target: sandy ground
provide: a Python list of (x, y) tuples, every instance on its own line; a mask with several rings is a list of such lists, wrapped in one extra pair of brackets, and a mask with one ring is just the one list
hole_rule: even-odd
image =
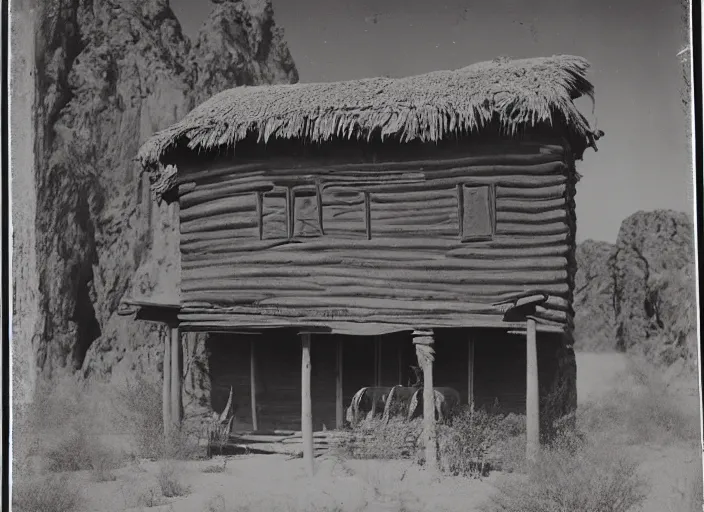
[(580, 353), (576, 353), (577, 375), (577, 390), (578, 404), (583, 404), (598, 399), (600, 395), (606, 394), (614, 385), (618, 377), (619, 373), (626, 370), (627, 363), (627, 359), (624, 354), (616, 353), (602, 354), (604, 353)]
[[(409, 461), (375, 461), (341, 460), (330, 456), (317, 459), (315, 476), (311, 479), (305, 475), (302, 460), (278, 455), (253, 455), (176, 463), (178, 478), (190, 490), (185, 496), (169, 498), (161, 496), (157, 479), (161, 462), (142, 461), (116, 471), (114, 481), (95, 482), (90, 472), (75, 472), (70, 476), (79, 484), (83, 498), (83, 510), (108, 512), (140, 510), (186, 512), (196, 511), (221, 512), (375, 511), (384, 512), (439, 510), (450, 512), (476, 510), (489, 497), (496, 482), (508, 476), (496, 472), (481, 480), (456, 477), (431, 478), (426, 471)], [(642, 511), (647, 512), (671, 512), (686, 509), (682, 497), (693, 476), (701, 475), (701, 456), (694, 442), (691, 446), (635, 446), (628, 449), (640, 464), (639, 469), (651, 484), (650, 495)], [(617, 354), (578, 354), (578, 391), (580, 404), (597, 399), (611, 389), (620, 371), (625, 369), (627, 359)], [(206, 472), (207, 468), (224, 467), (224, 471), (218, 473)]]

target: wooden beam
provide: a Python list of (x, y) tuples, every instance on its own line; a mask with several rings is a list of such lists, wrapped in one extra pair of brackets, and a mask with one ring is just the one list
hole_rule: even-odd
[(474, 340), (470, 333), (468, 341), (468, 371), (467, 375), (468, 377), (468, 404), (473, 410), (474, 404), (474, 365), (475, 361), (474, 357), (475, 351), (475, 347)]
[(413, 339), (419, 364), (423, 371), (423, 379), (424, 383), (423, 392), (423, 426), (426, 461), (427, 468), (432, 472), (437, 471), (438, 464), (437, 455), (437, 440), (435, 420), (435, 404), (434, 395), (433, 372), (434, 350), (433, 351), (434, 339), (433, 331), (417, 330), (413, 332)]
[(335, 385), (336, 393), (336, 428), (339, 429), (343, 428), (344, 424), (343, 390), (343, 342), (341, 338), (338, 338), (336, 348), (336, 381)]
[(527, 434), (526, 455), (528, 462), (535, 462), (539, 449), (539, 416), (538, 373), (537, 347), (536, 334), (536, 323), (534, 319), (528, 317), (527, 321), (526, 354), (526, 422)]
[(162, 405), (162, 411), (164, 435), (166, 441), (168, 441), (172, 424), (171, 411), (171, 331), (169, 331), (169, 335), (165, 337), (164, 342), (163, 369)]
[(314, 471), (313, 462), (313, 437), (312, 414), (311, 383), (311, 358), (310, 354), (311, 338), (311, 334), (307, 333), (301, 334), (302, 342), (301, 383), (301, 429), (303, 441), (303, 455), (305, 468), (311, 477)]
[(255, 341), (253, 338), (250, 342), (250, 396), (251, 408), (252, 428), (254, 432), (258, 431), (257, 403), (256, 396), (256, 371), (255, 348)]
[(171, 419), (172, 423), (177, 429), (180, 428), (182, 407), (181, 398), (182, 377), (181, 372), (181, 347), (179, 327), (173, 325), (171, 328), (171, 403)]

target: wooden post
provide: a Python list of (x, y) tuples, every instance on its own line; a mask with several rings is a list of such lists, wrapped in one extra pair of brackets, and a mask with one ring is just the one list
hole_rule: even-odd
[(400, 343), (397, 346), (397, 353), (398, 375), (398, 380), (397, 385), (403, 385), (403, 349)]
[(162, 410), (164, 434), (165, 440), (168, 441), (172, 424), (171, 413), (171, 331), (169, 331), (169, 335), (165, 337), (164, 342), (163, 369), (162, 405)]
[(341, 429), (344, 425), (343, 391), (343, 343), (342, 339), (337, 339), (336, 368), (336, 428)]
[(474, 404), (474, 347), (475, 349), (474, 341), (470, 335), (468, 342), (468, 404), (473, 410)]
[(537, 456), (539, 449), (539, 402), (537, 346), (536, 337), (536, 324), (534, 319), (528, 317), (527, 322), (527, 333), (526, 356), (527, 367), (526, 380), (526, 422), (527, 434), (526, 455), (528, 462), (534, 462)]
[(171, 329), (171, 417), (172, 424), (178, 429), (181, 424), (181, 382), (182, 378), (181, 371), (181, 351), (180, 334), (178, 326), (172, 326)]
[(311, 358), (310, 353), (311, 337), (311, 333), (302, 333), (301, 391), (301, 428), (303, 443), (303, 452), (304, 464), (309, 475), (312, 476), (314, 471), (313, 462), (313, 438), (312, 415), (311, 382)]
[(254, 432), (258, 431), (257, 405), (256, 394), (256, 372), (255, 349), (255, 342), (253, 338), (250, 343), (250, 396), (251, 408), (252, 428)]
[(428, 469), (432, 472), (437, 471), (437, 441), (435, 419), (435, 407), (433, 377), (433, 371), (434, 351), (433, 349), (434, 339), (432, 331), (417, 331), (413, 331), (413, 342), (415, 346), (419, 365), (422, 369), (423, 373), (424, 386), (423, 391), (423, 428), (425, 443), (426, 464)]
[(382, 338), (379, 336), (374, 336), (374, 342), (375, 358), (374, 356), (375, 364), (375, 386), (382, 386), (382, 373), (381, 348)]

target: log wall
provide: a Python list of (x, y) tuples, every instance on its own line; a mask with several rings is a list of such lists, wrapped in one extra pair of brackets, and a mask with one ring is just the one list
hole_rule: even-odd
[(222, 328), (255, 325), (298, 325), (358, 321), (434, 327), (501, 326), (503, 314), (490, 304), (519, 292), (542, 291), (549, 293), (548, 303), (537, 308), (539, 322), (571, 329), (573, 313), (571, 307), (574, 270), (574, 164), (564, 144), (517, 143), (449, 154), (442, 152), (415, 161), (401, 156), (378, 163), (371, 158), (342, 162), (275, 158), (237, 163), (230, 161), (179, 170), (182, 272), (182, 328)]

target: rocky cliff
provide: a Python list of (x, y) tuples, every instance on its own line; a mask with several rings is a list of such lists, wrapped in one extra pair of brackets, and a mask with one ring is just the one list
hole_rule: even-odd
[(648, 212), (637, 212), (623, 221), (615, 245), (602, 242), (586, 241), (578, 246), (575, 298), (575, 347), (582, 349), (614, 349), (626, 351), (641, 350), (654, 359), (668, 365), (681, 360), (694, 361), (697, 355), (696, 342), (696, 305), (693, 225), (689, 216), (680, 212), (659, 210)]
[[(281, 30), (275, 26), (270, 0), (223, 0), (209, 5), (212, 11), (194, 45), (187, 39), (166, 0), (58, 0), (52, 3), (27, 0), (13, 4), (23, 24), (14, 28), (34, 49), (15, 73), (33, 92), (31, 98), (24, 97), (18, 115), (32, 120), (25, 129), (35, 137), (12, 143), (33, 147), (32, 159), (13, 169), (23, 177), (13, 191), (13, 215), (22, 227), (14, 231), (15, 305), (13, 313), (13, 346), (32, 349), (16, 353), (20, 369), (34, 364), (41, 379), (76, 371), (85, 377), (128, 378), (140, 371), (159, 379), (161, 341), (165, 333), (158, 327), (120, 317), (115, 314), (120, 300), (128, 290), (154, 291), (160, 283), (173, 283), (178, 277), (175, 209), (151, 201), (148, 181), (133, 160), (138, 148), (150, 135), (180, 119), (198, 102), (226, 88), (243, 84), (297, 82), (298, 75)], [(189, 339), (189, 348), (196, 350), (203, 340)]]

